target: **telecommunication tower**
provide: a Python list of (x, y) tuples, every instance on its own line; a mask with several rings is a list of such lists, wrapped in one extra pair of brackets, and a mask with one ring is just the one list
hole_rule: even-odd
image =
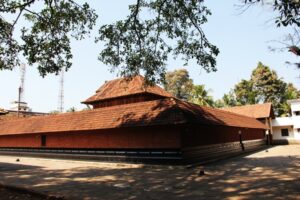
[(24, 102), (25, 85), (25, 80), (26, 70), (26, 66), (23, 62), (20, 66), (20, 89), (19, 87), (20, 93), (19, 102)]
[(13, 108), (12, 106), (11, 110), (16, 110), (19, 117), (20, 112), (29, 112), (31, 111), (24, 99), (25, 93), (25, 80), (26, 70), (26, 66), (23, 62), (20, 66), (20, 85), (18, 89), (18, 100), (13, 102), (12, 101)]
[(62, 113), (64, 110), (64, 69), (62, 69), (60, 73), (59, 84), (59, 88), (58, 103), (58, 111)]

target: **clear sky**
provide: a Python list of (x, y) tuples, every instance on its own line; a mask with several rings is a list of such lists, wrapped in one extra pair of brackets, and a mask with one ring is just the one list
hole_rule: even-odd
[[(297, 57), (288, 52), (278, 53), (273, 53), (268, 50), (268, 46), (277, 45), (269, 41), (279, 39), (289, 30), (276, 28), (274, 24), (269, 21), (273, 16), (271, 10), (258, 7), (251, 8), (242, 14), (235, 5), (239, 3), (239, 0), (228, 0), (224, 1), (212, 0), (207, 0), (206, 5), (211, 9), (212, 14), (204, 28), (206, 35), (212, 43), (218, 46), (221, 52), (217, 59), (217, 65), (218, 71), (213, 73), (207, 73), (193, 62), (187, 67), (192, 78), (196, 84), (205, 84), (207, 88), (211, 89), (215, 99), (220, 98), (232, 88), (236, 83), (242, 79), (248, 79), (252, 71), (260, 61), (274, 69), (286, 81), (294, 83), (298, 89), (300, 87), (299, 70), (285, 64), (286, 60), (292, 62), (297, 60)], [(72, 51), (74, 56), (72, 68), (65, 74), (64, 101), (65, 110), (71, 107), (75, 107), (79, 109), (85, 108), (80, 102), (92, 95), (99, 86), (103, 84), (105, 80), (110, 80), (116, 77), (116, 73), (110, 73), (109, 67), (97, 60), (98, 54), (102, 48), (101, 44), (94, 44), (94, 38), (100, 25), (113, 22), (116, 20), (124, 18), (128, 13), (128, 4), (134, 0), (100, 0), (96, 1), (89, 1), (91, 7), (95, 8), (99, 14), (98, 23), (90, 38), (80, 41), (72, 41)], [(59, 81), (59, 77), (50, 75), (42, 79), (34, 66), (28, 66), (27, 70), (25, 86), (25, 100), (34, 111), (46, 112), (57, 109), (58, 103)], [(17, 89), (20, 83), (19, 69), (13, 71), (0, 71), (0, 107), (7, 109), (11, 107), (10, 102), (17, 99)], [(182, 62), (179, 60), (170, 60), (168, 64), (168, 70), (173, 70), (177, 68), (182, 68)]]

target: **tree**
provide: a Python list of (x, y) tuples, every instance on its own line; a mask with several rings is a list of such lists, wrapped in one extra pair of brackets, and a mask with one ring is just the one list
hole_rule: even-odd
[(212, 107), (214, 106), (214, 102), (213, 97), (209, 95), (210, 90), (206, 90), (204, 85), (194, 85), (192, 79), (190, 79), (188, 71), (185, 69), (180, 69), (169, 72), (166, 73), (166, 77), (164, 85), (165, 90), (166, 90), (171, 93), (176, 97), (180, 99), (184, 100), (197, 104), (201, 106), (208, 106)]
[[(79, 40), (84, 38), (88, 34), (95, 24), (97, 17), (93, 9), (91, 9), (87, 3), (81, 5), (71, 0), (45, 0), (37, 6), (33, 7), (37, 4), (37, 0), (0, 0), (0, 70), (7, 69), (12, 69), (19, 64), (19, 54), (22, 53), (25, 57), (30, 65), (36, 64), (41, 75), (44, 76), (49, 73), (57, 73), (63, 69), (67, 70), (71, 65), (72, 55), (70, 45), (70, 39), (74, 38)], [(16, 30), (16, 26), (22, 16), (30, 25), (19, 30)], [(17, 40), (14, 36), (17, 31), (21, 31), (21, 41)], [(10, 21), (4, 16), (15, 16), (14, 20)]]
[(165, 90), (169, 92), (179, 99), (187, 100), (190, 98), (191, 92), (193, 88), (193, 81), (194, 80), (190, 79), (188, 71), (185, 69), (179, 69), (177, 70), (176, 70), (169, 72), (166, 73), (164, 86)]
[(259, 62), (257, 68), (253, 70), (251, 77), (251, 81), (253, 85), (252, 91), (256, 91), (258, 100), (260, 102), (274, 102), (272, 103), (280, 102), (282, 98), (282, 96), (285, 92), (286, 86), (287, 86), (285, 82), (278, 78), (277, 73), (273, 70)]
[(50, 115), (55, 115), (60, 114), (60, 111), (56, 110), (53, 110), (48, 113)]
[[(99, 53), (99, 60), (106, 64), (113, 66), (112, 70), (119, 69), (120, 76), (132, 76), (143, 73), (149, 82), (158, 82), (164, 79), (166, 61), (171, 54), (184, 60), (186, 64), (193, 59), (208, 72), (216, 70), (216, 57), (219, 52), (218, 48), (209, 42), (201, 26), (207, 22), (207, 18), (211, 13), (209, 9), (203, 5), (204, 0), (179, 0), (175, 1), (161, 0), (136, 0), (135, 4), (129, 6), (130, 14), (126, 19), (102, 26), (99, 31), (99, 35), (95, 41), (105, 41), (105, 48)], [(36, 64), (41, 75), (44, 76), (49, 73), (57, 73), (61, 70), (70, 68), (72, 56), (70, 45), (70, 38), (83, 39), (95, 25), (97, 17), (97, 13), (86, 3), (81, 5), (73, 0), (44, 0), (33, 9), (34, 5), (37, 5), (38, 0), (0, 0), (0, 69), (11, 69), (19, 63), (18, 56), (22, 52), (30, 65)], [(22, 16), (31, 26), (21, 28), (22, 41), (18, 41), (14, 36), (16, 25)], [(12, 15), (16, 17), (10, 21), (4, 17)]]
[(77, 109), (74, 107), (69, 108), (66, 112), (69, 113), (76, 112)]
[(222, 98), (215, 101), (214, 103), (214, 107), (219, 108), (227, 107), (231, 107), (239, 105), (241, 105), (237, 102), (234, 91), (232, 89), (228, 94), (224, 94)]
[(275, 113), (278, 116), (286, 115), (289, 111), (289, 106), (286, 101), (290, 99), (295, 99), (300, 97), (300, 92), (295, 88), (293, 84), (284, 82), (280, 79), (275, 71), (270, 69), (269, 67), (259, 62), (256, 68), (252, 72), (250, 80), (243, 80), (235, 85), (234, 90), (229, 93), (224, 95), (223, 100), (223, 105), (220, 101), (218, 102), (219, 106), (224, 106), (242, 105), (271, 102), (273, 105)]
[(209, 93), (210, 91), (205, 89), (205, 85), (194, 85), (192, 89), (189, 101), (193, 103), (197, 104), (201, 106), (205, 106), (214, 107), (214, 102), (213, 97), (209, 95)]
[(222, 107), (230, 107), (238, 105), (235, 95), (233, 91), (231, 91), (227, 94), (224, 94), (223, 99), (222, 97), (223, 104), (224, 106)]
[[(168, 55), (172, 54), (176, 57), (181, 56), (187, 65), (189, 60), (194, 59), (207, 71), (216, 71), (216, 57), (219, 52), (218, 48), (209, 42), (201, 26), (207, 22), (207, 16), (211, 14), (210, 10), (203, 5), (204, 0), (179, 0), (175, 1), (159, 0), (149, 1), (151, 0), (137, 0), (137, 3), (129, 7), (130, 13), (126, 19), (118, 21), (113, 24), (104, 25), (99, 29), (100, 35), (97, 40), (106, 42), (105, 49), (101, 51), (99, 58), (103, 63), (119, 67), (120, 74), (124, 76), (133, 76), (142, 72), (145, 74), (146, 79), (153, 82), (162, 80), (166, 69), (165, 66), (168, 59)], [(142, 14), (146, 12), (151, 13), (150, 17)], [(166, 42), (171, 39), (173, 42)]]
[(287, 100), (294, 99), (298, 99), (300, 96), (300, 91), (296, 88), (295, 87), (292, 83), (288, 83), (283, 97), (283, 102), (284, 103), (280, 104), (279, 110), (280, 116), (287, 116), (290, 111), (290, 106), (287, 102)]
[(288, 83), (286, 88), (285, 97), (286, 100), (295, 99), (299, 98), (300, 96), (300, 92), (292, 83)]
[(219, 108), (228, 107), (226, 106), (225, 105), (223, 99), (217, 99), (214, 103), (214, 107)]
[(253, 83), (250, 79), (250, 81), (246, 80), (242, 80), (241, 82), (235, 85), (234, 89), (234, 93), (236, 97), (237, 104), (241, 105), (254, 104), (258, 103), (257, 98), (257, 93), (254, 89), (253, 91)]
[(300, 2), (297, 0), (277, 0), (273, 1), (255, 0), (243, 0), (245, 5), (248, 6), (254, 5), (260, 3), (268, 5), (272, 5), (271, 6), (276, 13), (278, 13), (278, 15), (275, 19), (275, 23), (276, 23), (278, 27), (283, 26), (295, 26), (300, 27)]
[[(253, 5), (260, 3), (263, 5), (267, 5), (272, 7), (274, 12), (275, 12), (276, 17), (274, 18), (276, 26), (279, 27), (283, 26), (286, 27), (293, 27), (294, 31), (293, 35), (292, 33), (286, 35), (285, 39), (282, 40), (284, 41), (280, 41), (278, 42), (282, 45), (283, 43), (283, 47), (277, 48), (271, 47), (270, 49), (273, 51), (277, 49), (281, 51), (283, 50), (287, 50), (291, 52), (297, 56), (300, 56), (300, 49), (299, 45), (300, 39), (299, 30), (298, 30), (300, 26), (300, 2), (297, 0), (277, 0), (273, 1), (255, 0), (243, 0), (243, 2), (246, 7), (247, 8)], [(300, 63), (292, 63), (295, 64), (299, 69), (300, 67)], [(289, 62), (286, 63), (290, 64)]]

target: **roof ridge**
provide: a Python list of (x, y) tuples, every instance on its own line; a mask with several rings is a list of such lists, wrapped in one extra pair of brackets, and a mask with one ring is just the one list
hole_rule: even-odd
[(261, 103), (253, 104), (239, 105), (234, 106), (230, 107), (223, 107), (220, 109), (227, 109), (239, 107), (246, 107), (250, 106), (263, 105), (270, 105), (268, 104), (272, 105), (272, 103), (271, 102), (267, 102), (265, 103)]
[[(233, 117), (239, 117), (247, 119), (254, 120), (264, 126), (266, 125), (264, 124), (255, 118), (252, 117), (239, 114), (224, 110), (222, 110), (218, 108), (214, 108), (206, 106), (201, 106), (197, 104), (191, 102), (185, 101), (179, 99), (175, 99), (178, 105), (180, 103), (184, 105), (188, 105), (192, 106), (197, 107), (205, 112), (206, 111), (210, 111), (217, 115), (218, 115), (218, 113), (222, 113), (226, 115), (229, 115)], [(189, 112), (191, 112), (190, 110)], [(216, 111), (217, 113), (215, 113)], [(229, 126), (231, 126), (230, 124)]]
[(39, 116), (27, 118), (23, 118), (8, 120), (0, 123), (0, 135), (18, 134), (27, 133), (46, 133), (72, 131), (95, 130), (125, 127), (152, 126), (155, 125), (167, 125), (182, 124), (186, 123), (191, 124), (212, 125), (216, 125), (262, 129), (268, 129), (265, 125), (261, 123), (257, 120), (246, 116), (238, 115), (217, 109), (213, 109), (183, 101), (176, 98), (166, 98), (162, 99), (121, 105), (90, 110), (80, 111), (72, 113), (65, 113), (57, 115)]
[(246, 116), (258, 119), (258, 118), (273, 117), (274, 117), (273, 106), (271, 102), (267, 102), (265, 103), (253, 104), (241, 105), (237, 106), (220, 108), (220, 110), (229, 112)]
[[(109, 81), (105, 80), (104, 82), (105, 83), (101, 85), (101, 87), (100, 87), (96, 90), (96, 94), (99, 90), (100, 88), (101, 90), (102, 86), (103, 86), (107, 84), (112, 82), (116, 82), (122, 80), (126, 80), (126, 79), (130, 80), (134, 78), (134, 76), (132, 77), (119, 77), (112, 80), (107, 80)], [(137, 77), (139, 76), (141, 75), (137, 75)]]
[(206, 107), (208, 108), (218, 110), (220, 112), (228, 113), (232, 115), (240, 116), (249, 118), (253, 119), (257, 119), (255, 118), (244, 115), (232, 112), (225, 110), (219, 109), (221, 108), (214, 108)]
[[(40, 116), (21, 117), (18, 118), (8, 119), (4, 121), (21, 121), (31, 119), (36, 119), (40, 118), (40, 119), (57, 117), (73, 115), (77, 115), (85, 113), (90, 113), (95, 112), (95, 113), (99, 112), (113, 109), (117, 107), (120, 107), (120, 105), (115, 105), (113, 106), (105, 107), (94, 109), (86, 110), (82, 110), (73, 112), (69, 112), (56, 114), (52, 114)], [(150, 101), (136, 102), (128, 104), (122, 104), (121, 106), (124, 108), (135, 106), (138, 104), (142, 104), (146, 103), (157, 102), (161, 101), (164, 102), (168, 101), (173, 98), (171, 97), (169, 97), (169, 98), (153, 100)]]
[(236, 113), (225, 110), (219, 109), (221, 108), (216, 108), (205, 106), (201, 106), (197, 104), (191, 102), (185, 101), (178, 99), (176, 100), (180, 100), (179, 101), (187, 104), (189, 104), (200, 107), (201, 108), (202, 108), (215, 111), (224, 113), (236, 116), (244, 117), (253, 119), (257, 119), (252, 117), (251, 117)]
[[(81, 102), (82, 103), (89, 104), (93, 102), (101, 101), (111, 99), (123, 97), (136, 94), (140, 94), (145, 93), (152, 94), (164, 97), (169, 97), (173, 96), (172, 94), (164, 90), (163, 88), (156, 84), (150, 85), (145, 84), (145, 79), (142, 75), (138, 75), (134, 77), (131, 77), (127, 82), (126, 78), (120, 78), (109, 81), (100, 86), (102, 87), (97, 89), (95, 94), (91, 96), (87, 99)], [(126, 88), (125, 90), (123, 89)]]

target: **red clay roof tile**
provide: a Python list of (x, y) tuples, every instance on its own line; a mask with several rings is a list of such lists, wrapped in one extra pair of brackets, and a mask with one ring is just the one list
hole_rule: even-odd
[(56, 115), (42, 116), (10, 120), (0, 121), (0, 135), (17, 134), (43, 133), (75, 131), (84, 130), (92, 130), (107, 129), (123, 127), (150, 126), (155, 125), (169, 125), (190, 123), (194, 124), (215, 125), (219, 125), (263, 129), (268, 129), (265, 125), (253, 118), (243, 116), (217, 109), (202, 107), (172, 98), (167, 98), (165, 99), (121, 105), (86, 111), (72, 113), (68, 113)]
[(173, 97), (173, 95), (169, 93), (160, 87), (156, 85), (151, 86), (147, 86), (144, 84), (145, 80), (142, 76), (138, 75), (128, 80), (121, 78), (109, 81), (102, 85), (96, 92), (96, 94), (90, 97), (86, 100), (81, 103), (83, 103), (88, 104), (94, 102), (126, 96), (138, 94), (147, 93), (153, 94), (164, 97)]
[(223, 110), (246, 116), (256, 118), (256, 119), (263, 118), (270, 118), (268, 117), (275, 118), (273, 110), (272, 105), (271, 103), (265, 103), (263, 104), (259, 104), (240, 106), (230, 107), (226, 108), (222, 108), (222, 110)]

